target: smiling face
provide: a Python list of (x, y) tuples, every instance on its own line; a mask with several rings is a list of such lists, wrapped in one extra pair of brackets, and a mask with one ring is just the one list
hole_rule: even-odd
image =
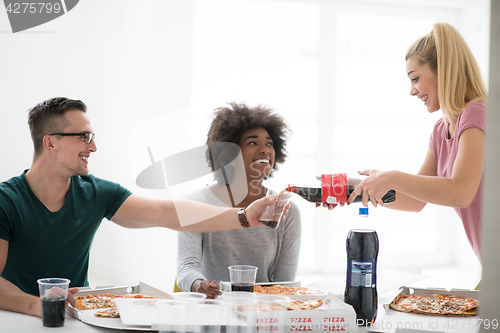
[[(97, 149), (94, 139), (90, 144), (86, 144), (81, 136), (58, 136), (53, 136), (55, 149), (57, 153), (56, 157), (57, 161), (57, 168), (60, 173), (70, 177), (76, 175), (81, 175), (83, 176), (88, 174), (88, 160), (91, 153), (96, 151)], [(93, 132), (89, 119), (84, 111), (73, 110), (71, 111), (67, 111), (64, 116), (69, 123), (69, 124), (61, 133), (74, 133)]]
[(411, 89), (410, 94), (417, 97), (422, 100), (430, 113), (434, 112), (440, 109), (440, 106), (438, 96), (438, 78), (435, 71), (431, 70), (428, 64), (420, 64), (420, 60), (416, 55), (408, 59), (406, 63), (406, 71), (411, 82)]
[(264, 128), (255, 128), (246, 131), (241, 135), (239, 145), (243, 158), (248, 181), (257, 179), (260, 180), (270, 175), (275, 161), (275, 152), (272, 139)]

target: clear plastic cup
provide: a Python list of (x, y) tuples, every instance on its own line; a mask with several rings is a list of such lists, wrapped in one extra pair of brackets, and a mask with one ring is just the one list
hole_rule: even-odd
[[(172, 294), (172, 296), (175, 300), (179, 300), (188, 302), (188, 311), (190, 318), (196, 318), (200, 316), (199, 309), (195, 306), (199, 303), (204, 302), (207, 296), (206, 294), (195, 292), (177, 292)], [(191, 319), (186, 323), (186, 330), (192, 333), (195, 327)]]
[(242, 291), (231, 291), (223, 293), (223, 294), (221, 298), (224, 300), (228, 299), (229, 298), (239, 297), (242, 298), (249, 298), (253, 299), (255, 297), (253, 293), (246, 292)]
[(194, 333), (220, 333), (223, 315), (223, 302), (216, 300), (205, 300), (196, 303), (193, 305), (195, 310), (196, 316), (193, 321), (194, 321)]
[(253, 292), (258, 268), (259, 267), (247, 265), (234, 265), (228, 267), (229, 271), (231, 287), (232, 292), (238, 291), (249, 292)]
[(224, 300), (223, 305), (223, 312), (224, 316), (226, 333), (253, 333), (253, 331), (255, 320), (255, 297), (230, 297)]
[(43, 326), (48, 327), (61, 327), (64, 325), (65, 319), (66, 302), (69, 284), (70, 284), (70, 280), (63, 278), (45, 278), (37, 280), (39, 286), (42, 311), (42, 318)]
[(177, 292), (172, 294), (172, 297), (175, 299), (187, 301), (189, 302), (194, 301), (203, 301), (207, 296), (206, 294), (195, 292)]
[(158, 314), (158, 329), (160, 333), (187, 333), (187, 324), (188, 310), (190, 303), (186, 301), (174, 299), (169, 300), (159, 301), (155, 303)]
[(292, 193), (284, 190), (280, 192), (275, 191), (269, 188), (265, 197), (273, 197), (275, 201), (274, 203), (266, 207), (260, 218), (260, 223), (275, 229), (279, 226), (284, 210), (286, 206), (290, 201), (292, 197)]

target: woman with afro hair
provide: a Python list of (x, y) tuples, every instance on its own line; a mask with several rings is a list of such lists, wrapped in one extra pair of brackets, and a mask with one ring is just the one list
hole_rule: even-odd
[[(228, 107), (217, 108), (207, 136), (207, 144), (206, 159), (212, 171), (216, 183), (207, 186), (188, 195), (185, 199), (226, 207), (245, 207), (257, 199), (266, 196), (267, 190), (262, 184), (263, 180), (272, 176), (272, 172), (278, 169), (277, 164), (286, 161), (286, 135), (289, 130), (283, 118), (270, 109), (260, 105), (251, 108), (245, 104), (230, 103)], [(301, 227), (300, 214), (296, 205), (292, 203), (285, 220), (275, 229), (264, 226), (235, 230), (205, 233), (178, 232), (178, 254), (177, 283), (182, 290), (205, 293), (209, 298), (214, 298), (221, 294), (219, 281), (229, 281), (228, 266), (240, 264), (258, 266), (256, 282), (292, 281), (296, 278), (301, 235)]]

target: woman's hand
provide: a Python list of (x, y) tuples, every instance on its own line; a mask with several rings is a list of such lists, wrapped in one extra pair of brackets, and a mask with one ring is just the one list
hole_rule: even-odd
[(218, 281), (204, 280), (198, 280), (196, 281), (195, 282), (194, 291), (197, 292), (206, 294), (208, 299), (214, 299), (218, 297), (218, 296), (223, 294), (220, 290), (220, 285)]
[(348, 204), (351, 204), (358, 195), (362, 194), (362, 203), (364, 207), (368, 207), (368, 199), (375, 208), (379, 205), (384, 206), (383, 197), (386, 193), (392, 189), (390, 185), (391, 177), (391, 171), (368, 170), (364, 170), (359, 172), (360, 175), (368, 176), (355, 188), (348, 199)]

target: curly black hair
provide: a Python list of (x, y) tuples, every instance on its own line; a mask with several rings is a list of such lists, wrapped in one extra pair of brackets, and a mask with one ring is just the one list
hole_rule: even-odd
[[(213, 172), (224, 167), (229, 183), (232, 179), (234, 174), (234, 170), (230, 164), (237, 156), (240, 150), (238, 145), (242, 134), (248, 130), (256, 128), (264, 128), (269, 134), (273, 142), (275, 153), (275, 162), (272, 170), (278, 170), (277, 164), (285, 162), (286, 156), (286, 134), (291, 131), (283, 118), (271, 109), (261, 105), (256, 106), (251, 108), (244, 103), (239, 103), (231, 102), (228, 107), (222, 107), (215, 109), (213, 119), (207, 137), (206, 145), (207, 143), (206, 159), (214, 174), (214, 179), (221, 184), (226, 182), (220, 173)], [(220, 145), (214, 144), (218, 142), (227, 142), (236, 144), (230, 145), (224, 144)]]

